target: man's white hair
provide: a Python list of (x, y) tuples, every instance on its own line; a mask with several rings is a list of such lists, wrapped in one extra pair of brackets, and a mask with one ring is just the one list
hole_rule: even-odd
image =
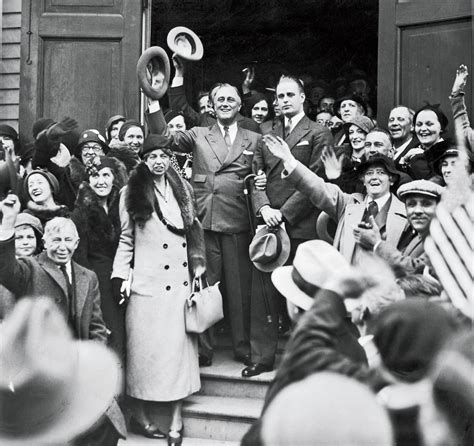
[(72, 229), (76, 238), (79, 238), (79, 236), (76, 225), (70, 218), (60, 217), (54, 217), (53, 219), (49, 220), (46, 224), (44, 228), (44, 239), (68, 227)]

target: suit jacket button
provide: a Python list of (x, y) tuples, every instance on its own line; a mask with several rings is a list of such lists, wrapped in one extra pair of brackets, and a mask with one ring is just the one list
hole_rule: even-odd
[(182, 284), (185, 286), (188, 286), (188, 281), (186, 281)]
[(186, 247), (186, 243), (184, 241), (182, 245), (184, 247)]
[(166, 290), (168, 291), (172, 288), (169, 286), (170, 285), (166, 286)]
[(163, 244), (163, 248), (166, 249), (168, 248), (168, 244), (164, 243), (166, 244)]
[(169, 265), (165, 265), (164, 268), (166, 270), (167, 270), (171, 267)]
[(187, 262), (184, 262), (183, 265), (185, 267), (187, 267), (188, 263), (187, 265)]

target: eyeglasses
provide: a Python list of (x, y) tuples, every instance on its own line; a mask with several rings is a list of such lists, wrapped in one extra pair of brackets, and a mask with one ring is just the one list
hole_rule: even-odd
[(94, 153), (99, 153), (103, 150), (101, 146), (97, 144), (93, 145), (84, 145), (82, 148), (82, 154), (86, 154), (91, 152), (92, 151)]

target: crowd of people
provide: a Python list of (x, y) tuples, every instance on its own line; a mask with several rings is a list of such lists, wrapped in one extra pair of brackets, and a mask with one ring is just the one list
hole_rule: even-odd
[[(173, 55), (174, 75), (167, 90), (169, 109), (163, 110), (160, 100), (149, 98), (145, 124), (118, 114), (93, 129), (79, 129), (75, 119), (40, 118), (33, 124), (31, 144), (22, 145), (15, 129), (0, 123), (1, 158), (0, 165), (0, 319), (0, 357), (10, 365), (0, 371), (0, 388), (10, 406), (31, 405), (36, 426), (0, 420), (0, 437), (9, 440), (67, 441), (77, 445), (114, 445), (130, 431), (149, 438), (167, 438), (169, 446), (183, 443), (182, 403), (200, 388), (200, 367), (212, 366), (214, 352), (227, 325), (235, 361), (242, 364), (242, 377), (250, 378), (275, 369), (279, 333), (291, 330), (285, 352), (266, 397), (263, 414), (241, 441), (243, 445), (350, 444), (424, 445), (473, 444), (472, 296), (460, 294), (469, 304), (459, 305), (459, 291), (453, 298), (447, 273), (425, 248), (431, 237), (430, 228), (440, 207), (464, 206), (470, 219), (446, 231), (455, 248), (442, 254), (468, 271), (459, 288), (472, 287), (472, 241), (463, 246), (452, 230), (468, 235), (472, 227), (471, 171), (473, 134), (464, 102), (467, 66), (459, 66), (451, 93), (452, 119), (436, 105), (424, 104), (415, 111), (403, 104), (391, 109), (388, 122), (378, 122), (368, 101), (369, 85), (362, 75), (348, 83), (307, 85), (297, 76), (283, 73), (274, 89), (257, 92), (253, 87), (258, 73), (249, 66), (240, 89), (222, 82), (196, 96), (196, 110), (185, 96), (184, 81), (188, 68), (181, 56)], [(81, 423), (43, 437), (41, 410), (35, 408), (36, 401), (16, 389), (43, 387), (45, 378), (39, 374), (24, 379), (15, 367), (26, 367), (67, 383), (76, 360), (64, 352), (80, 350), (76, 340), (96, 340), (115, 352), (114, 360), (103, 354), (101, 403), (93, 402), (87, 416), (73, 415)], [(197, 335), (186, 331), (184, 307), (197, 281), (213, 285), (220, 282), (226, 322)], [(63, 377), (38, 362), (35, 335), (51, 345), (50, 361), (64, 364)], [(168, 403), (171, 415), (168, 434), (153, 419), (156, 403)], [(151, 86), (163, 87), (163, 72), (151, 73)], [(454, 125), (456, 139), (445, 138), (450, 119)], [(60, 386), (47, 397), (58, 403)], [(10, 410), (1, 402), (0, 418)], [(124, 375), (123, 385), (118, 384), (117, 369)], [(54, 343), (54, 332), (65, 343)]]

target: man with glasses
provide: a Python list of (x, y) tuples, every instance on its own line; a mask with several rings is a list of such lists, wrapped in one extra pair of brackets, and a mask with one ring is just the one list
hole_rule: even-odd
[(382, 154), (376, 154), (363, 161), (357, 168), (357, 172), (366, 189), (366, 195), (360, 194), (345, 194), (337, 185), (326, 182), (301, 163), (295, 159), (288, 146), (281, 138), (266, 136), (265, 143), (270, 151), (283, 161), (285, 169), (282, 175), (299, 191), (308, 196), (314, 205), (325, 212), (337, 222), (337, 227), (334, 244), (349, 262), (355, 264), (360, 261), (361, 252), (373, 250), (374, 246), (366, 243), (368, 234), (372, 227), (378, 226), (382, 240), (396, 249), (407, 225), (405, 205), (390, 191), (391, 185), (398, 180), (399, 174), (394, 165), (393, 160)]

